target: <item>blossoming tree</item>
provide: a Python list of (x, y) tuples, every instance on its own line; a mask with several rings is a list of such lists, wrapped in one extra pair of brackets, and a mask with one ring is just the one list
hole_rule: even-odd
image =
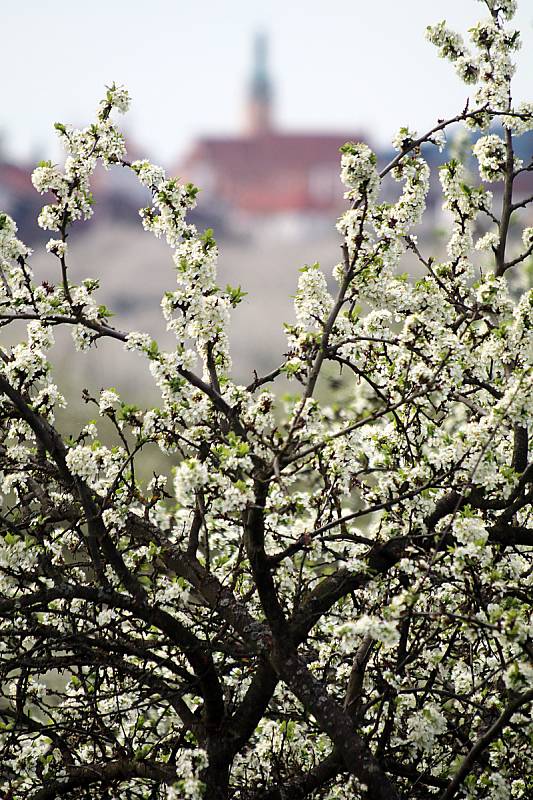
[[(3, 504), (0, 520), (0, 784), (4, 798), (193, 798), (259, 800), (290, 798), (532, 798), (529, 710), (533, 698), (532, 633), (530, 624), (533, 469), (527, 455), (533, 405), (531, 369), (533, 297), (516, 278), (533, 252), (533, 227), (523, 229), (523, 248), (508, 241), (510, 224), (533, 199), (516, 199), (515, 178), (533, 166), (514, 157), (514, 138), (533, 128), (533, 104), (515, 104), (510, 89), (518, 33), (508, 28), (515, 0), (486, 0), (488, 18), (471, 29), (472, 50), (442, 23), (427, 30), (429, 38), (474, 91), (467, 108), (422, 136), (403, 128), (394, 142), (398, 155), (380, 172), (368, 146), (352, 142), (342, 149), (341, 167), (349, 208), (337, 224), (343, 239), (333, 295), (318, 264), (303, 269), (295, 301), (296, 323), (288, 327), (288, 352), (281, 366), (245, 387), (232, 382), (227, 328), (241, 292), (217, 287), (215, 240), (186, 221), (197, 192), (146, 161), (129, 162), (111, 111), (126, 111), (129, 101), (124, 88), (111, 86), (92, 126), (79, 130), (56, 124), (67, 154), (63, 169), (45, 162), (33, 172), (34, 187), (52, 198), (38, 217), (41, 227), (55, 232), (46, 249), (57, 259), (57, 283), (40, 283), (31, 273), (31, 252), (16, 236), (15, 222), (0, 216), (0, 320), (3, 326), (26, 324), (25, 340), (0, 350), (0, 444)], [(97, 281), (72, 282), (67, 241), (71, 224), (91, 216), (90, 176), (98, 163), (132, 170), (151, 192), (153, 205), (140, 211), (144, 229), (169, 242), (178, 284), (162, 298), (162, 311), (177, 344), (166, 353), (146, 333), (118, 331), (97, 300)], [(107, 338), (137, 354), (161, 391), (160, 408), (136, 409), (109, 388), (93, 399), (121, 446), (100, 442), (97, 422), (66, 440), (55, 425), (54, 410), (65, 404), (47, 362), (56, 327), (69, 327), (81, 352)], [(474, 147), (482, 184), (473, 186), (462, 163), (453, 159), (439, 169), (444, 203), (453, 227), (443, 262), (422, 252), (413, 233), (424, 212), (429, 175), (421, 144), (441, 146), (448, 126), (457, 121), (481, 133)], [(155, 446), (174, 460), (173, 482), (157, 474), (148, 484), (137, 477), (146, 448)], [(336, 368), (351, 376), (350, 390), (331, 406), (316, 399), (322, 374)], [(397, 273), (406, 249), (414, 251), (424, 273), (416, 283)], [(380, 181), (389, 173), (401, 185), (398, 201), (380, 201)], [(297, 388), (288, 402), (269, 390), (279, 376), (288, 376)], [(501, 201), (493, 205), (486, 183), (502, 184)], [(484, 250), (477, 268), (473, 247)]]

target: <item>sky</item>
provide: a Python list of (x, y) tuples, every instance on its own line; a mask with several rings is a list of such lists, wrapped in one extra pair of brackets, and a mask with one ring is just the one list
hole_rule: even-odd
[[(423, 131), (439, 117), (455, 114), (463, 108), (468, 88), (456, 78), (452, 65), (441, 60), (424, 36), (425, 26), (445, 18), (450, 26), (462, 32), (485, 14), (484, 4), (471, 0), (173, 0), (0, 0), (2, 37), (0, 64), (2, 79), (0, 125), (4, 149), (19, 159), (52, 158), (59, 156), (52, 124), (57, 121), (86, 125), (92, 120), (96, 104), (112, 80), (128, 86), (134, 103), (123, 124), (146, 157), (170, 167), (199, 135), (237, 133), (242, 129), (245, 92), (251, 69), (252, 43), (255, 32), (264, 31), (269, 39), (269, 67), (275, 91), (275, 120), (280, 129), (363, 133), (382, 146), (404, 124)], [(533, 1), (521, 0), (516, 21), (524, 38), (515, 85), (516, 99), (533, 99)]]

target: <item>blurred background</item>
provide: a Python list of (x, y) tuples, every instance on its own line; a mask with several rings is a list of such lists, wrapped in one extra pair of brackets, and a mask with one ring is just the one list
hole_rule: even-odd
[[(202, 188), (194, 218), (199, 227), (213, 227), (220, 249), (220, 284), (240, 285), (248, 294), (234, 315), (232, 330), (236, 379), (243, 382), (279, 364), (285, 348), (282, 321), (292, 321), (291, 301), (301, 265), (319, 261), (328, 275), (340, 258), (340, 242), (334, 224), (345, 206), (339, 177), (339, 146), (348, 140), (364, 140), (376, 151), (381, 166), (393, 156), (389, 142), (402, 124), (423, 132), (441, 118), (461, 112), (468, 93), (450, 65), (438, 59), (434, 48), (423, 38), (426, 26), (445, 17), (450, 26), (464, 33), (486, 12), (476, 0), (372, 0), (296, 0), (224, 0), (150, 0), (92, 0), (91, 4), (64, 0), (26, 0), (2, 3), (2, 110), (0, 114), (0, 208), (16, 218), (22, 238), (36, 250), (32, 262), (38, 280), (56, 280), (57, 260), (43, 252), (48, 235), (37, 228), (36, 217), (43, 201), (30, 184), (31, 169), (39, 159), (62, 160), (52, 125), (57, 121), (83, 126), (90, 122), (107, 83), (125, 83), (133, 98), (132, 110), (121, 120), (131, 158), (146, 158)], [(137, 211), (148, 199), (132, 177), (119, 169), (94, 176), (95, 216), (91, 222), (75, 226), (70, 242), (72, 281), (94, 276), (101, 280), (100, 300), (116, 313), (115, 324), (125, 329), (146, 330), (168, 345), (158, 303), (164, 291), (173, 287), (173, 266), (168, 248), (142, 229)], [(94, 391), (106, 384), (133, 391), (140, 401), (153, 399), (136, 356), (117, 358), (117, 344), (99, 346), (99, 359), (90, 354), (76, 357), (68, 337), (60, 338), (57, 358), (63, 376), (77, 392), (82, 385)], [(516, 21), (523, 38), (515, 84), (515, 100), (533, 99), (533, 10), (530, 0), (522, 0)], [(422, 249), (440, 255), (445, 241), (446, 219), (442, 216), (437, 173), (434, 168), (428, 215), (418, 234)], [(450, 148), (459, 147), (453, 133), (443, 154), (429, 147), (425, 154), (434, 167), (450, 157)], [(519, 139), (520, 156), (532, 159), (533, 136)], [(519, 192), (533, 195), (533, 173), (525, 173)], [(400, 271), (417, 271), (408, 256)], [(393, 185), (383, 187), (392, 198)]]

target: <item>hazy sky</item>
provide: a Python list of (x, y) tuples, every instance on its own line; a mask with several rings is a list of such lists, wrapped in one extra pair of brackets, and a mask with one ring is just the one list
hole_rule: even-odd
[[(423, 129), (438, 117), (460, 111), (468, 92), (449, 65), (441, 61), (423, 36), (426, 25), (445, 17), (451, 26), (463, 31), (485, 12), (482, 4), (473, 0), (261, 0), (9, 0), (0, 0), (2, 98), (0, 126), (8, 150), (20, 157), (57, 157), (52, 122), (88, 123), (105, 84), (115, 81), (127, 84), (134, 100), (126, 125), (147, 156), (169, 165), (197, 134), (237, 132), (242, 126), (244, 94), (250, 68), (253, 33), (259, 29), (268, 33), (270, 69), (275, 88), (276, 119), (282, 128), (351, 131), (366, 130), (374, 140), (385, 142), (402, 123)], [(515, 94), (522, 99), (533, 99), (533, 1), (522, 0), (517, 20), (523, 36)]]

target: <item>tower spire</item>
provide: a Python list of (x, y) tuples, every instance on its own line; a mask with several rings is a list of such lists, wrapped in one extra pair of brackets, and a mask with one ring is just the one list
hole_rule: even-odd
[(272, 102), (272, 89), (267, 66), (267, 36), (263, 33), (257, 33), (254, 38), (253, 55), (253, 68), (249, 91), (247, 109), (247, 130), (250, 136), (264, 135), (270, 132), (272, 128), (271, 110)]

